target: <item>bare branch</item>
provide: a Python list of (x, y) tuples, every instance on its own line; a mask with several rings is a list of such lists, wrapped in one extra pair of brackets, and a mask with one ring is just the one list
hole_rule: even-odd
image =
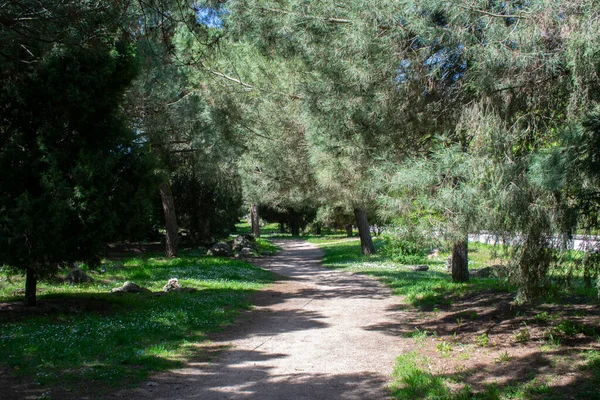
[(207, 67), (207, 66), (202, 63), (200, 64), (205, 70), (214, 75), (233, 82), (238, 84), (244, 88), (244, 89), (249, 91), (256, 90), (269, 93), (273, 93), (288, 97), (293, 100), (304, 99), (302, 95), (292, 93), (288, 93), (268, 90), (263, 88), (253, 86), (244, 82), (240, 79), (235, 78)]
[(350, 24), (354, 23), (350, 20), (330, 17), (320, 17), (309, 15), (304, 14), (300, 14), (288, 11), (282, 9), (272, 8), (262, 8), (263, 11), (278, 13), (295, 16), (308, 19), (321, 20), (325, 22), (336, 24)]

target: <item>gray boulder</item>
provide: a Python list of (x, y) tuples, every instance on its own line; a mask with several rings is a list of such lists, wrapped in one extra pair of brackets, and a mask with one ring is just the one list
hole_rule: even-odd
[(429, 266), (425, 265), (415, 265), (410, 267), (410, 269), (414, 271), (425, 271), (429, 270)]
[(227, 243), (223, 242), (219, 242), (214, 245), (207, 251), (207, 255), (211, 256), (222, 257), (227, 257), (232, 255), (232, 246)]
[(469, 275), (472, 277), (481, 278), (498, 278), (502, 279), (508, 277), (508, 270), (506, 266), (499, 264), (491, 265), (491, 266), (469, 271)]
[(451, 255), (447, 258), (446, 263), (446, 271), (449, 273), (453, 272), (452, 271), (452, 255)]
[(163, 290), (164, 292), (181, 291), (182, 288), (178, 282), (178, 279), (176, 278), (171, 278), (163, 288)]
[(492, 270), (492, 275), (495, 277), (502, 279), (507, 278), (509, 275), (509, 270), (507, 266), (500, 264), (496, 264), (489, 266)]
[(240, 236), (242, 235), (235, 237), (232, 244), (232, 248), (234, 252), (240, 252), (244, 249), (250, 249), (250, 251), (256, 249), (255, 241), (253, 241), (247, 238), (247, 236)]
[(469, 273), (470, 277), (483, 278), (487, 278), (493, 275), (493, 269), (490, 267), (485, 267), (483, 268), (470, 270)]
[(84, 271), (77, 267), (71, 267), (73, 268), (69, 268), (69, 271), (65, 279), (65, 281), (70, 283), (75, 284), (86, 282), (91, 282), (93, 279)]
[(254, 255), (254, 253), (252, 249), (248, 247), (243, 247), (235, 252), (235, 256), (236, 258), (249, 257), (253, 257)]
[(136, 284), (136, 283), (128, 281), (124, 283), (122, 287), (114, 288), (111, 291), (111, 293), (140, 293), (144, 292), (145, 293), (149, 293), (150, 291), (149, 289), (143, 288)]

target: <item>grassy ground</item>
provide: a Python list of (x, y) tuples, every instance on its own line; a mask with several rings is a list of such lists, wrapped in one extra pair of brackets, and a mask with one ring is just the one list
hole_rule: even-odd
[[(377, 238), (378, 254), (371, 256), (362, 256), (358, 239), (334, 238), (309, 238), (325, 250), (324, 264), (328, 267), (373, 276), (392, 288), (395, 294), (403, 297), (405, 304), (405, 318), (394, 325), (381, 327), (392, 333), (406, 337), (412, 350), (399, 356), (394, 374), (395, 380), (390, 389), (395, 398), (400, 399), (600, 399), (600, 313), (594, 290), (566, 290), (556, 287), (544, 301), (534, 305), (519, 305), (514, 302), (515, 290), (503, 281), (490, 278), (472, 278), (469, 283), (454, 284), (445, 270), (445, 260), (448, 255), (443, 253), (426, 261), (430, 268), (427, 272), (416, 272), (391, 260), (383, 248), (385, 241)], [(470, 269), (477, 269), (500, 262), (492, 247), (484, 244), (472, 244), (470, 248)]]
[[(13, 301), (22, 300), (13, 293), (24, 287), (23, 278), (16, 276), (4, 277), (0, 283), (0, 366), (10, 371), (11, 381), (32, 379), (42, 387), (59, 387), (68, 392), (95, 390), (99, 392), (143, 380), (152, 372), (177, 367), (189, 356), (199, 352), (195, 344), (206, 339), (206, 333), (216, 330), (233, 321), (240, 309), (249, 307), (248, 295), (272, 281), (273, 275), (241, 260), (209, 257), (188, 251), (176, 259), (166, 259), (160, 256), (131, 258), (116, 262), (105, 262), (106, 273), (90, 272), (94, 282), (75, 285), (56, 282), (40, 282), (39, 287), (39, 308), (31, 312)], [(155, 292), (146, 294), (110, 294), (110, 289), (121, 285), (126, 281), (132, 281)], [(181, 293), (157, 294), (169, 278), (177, 278), (183, 287), (199, 289), (194, 293)], [(275, 250), (272, 245), (262, 242), (263, 250)]]

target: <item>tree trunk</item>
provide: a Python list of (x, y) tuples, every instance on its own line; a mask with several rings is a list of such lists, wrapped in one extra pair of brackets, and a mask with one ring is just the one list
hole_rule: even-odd
[(455, 282), (465, 282), (469, 280), (468, 261), (468, 241), (466, 240), (454, 242), (452, 252), (452, 280)]
[(372, 239), (369, 223), (367, 218), (366, 211), (362, 208), (356, 208), (354, 211), (360, 238), (362, 251), (362, 254), (375, 254), (376, 252)]
[(173, 197), (170, 185), (168, 182), (164, 182), (159, 185), (159, 187), (165, 219), (166, 235), (166, 249), (165, 247), (166, 256), (171, 258), (177, 256), (178, 246), (178, 227)]
[(279, 233), (283, 234), (284, 232), (285, 234), (285, 223), (280, 221), (279, 224)]
[(35, 271), (31, 268), (27, 268), (26, 273), (25, 297), (25, 305), (31, 307), (35, 307), (36, 305), (37, 278)]
[(251, 204), (251, 222), (252, 232), (255, 238), (259, 238), (260, 236), (260, 224), (259, 226), (260, 221), (258, 207), (259, 206), (255, 204)]
[(297, 237), (295, 236), (300, 236), (300, 225), (299, 218), (298, 214), (294, 211), (290, 211), (289, 214), (289, 223), (292, 236)]
[(347, 237), (352, 237), (353, 235), (353, 233), (352, 224), (349, 224), (345, 226), (345, 230), (346, 230)]
[(316, 223), (315, 226), (315, 234), (317, 235), (321, 235), (321, 229), (322, 231), (321, 223)]

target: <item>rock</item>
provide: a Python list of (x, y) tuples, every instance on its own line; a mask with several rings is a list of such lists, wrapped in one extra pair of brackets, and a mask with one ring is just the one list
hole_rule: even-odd
[(432, 260), (430, 259), (434, 259), (438, 257), (439, 257), (439, 249), (435, 248), (428, 254), (427, 259)]
[(410, 266), (411, 270), (416, 271), (425, 271), (429, 270), (429, 266), (425, 265), (417, 265), (413, 266)]
[(242, 235), (251, 242), (253, 243), (256, 242), (256, 237), (252, 234), (245, 234), (247, 235)]
[(499, 264), (491, 265), (491, 266), (469, 271), (470, 277), (485, 278), (489, 278), (489, 277), (502, 279), (508, 277), (508, 270), (506, 266)]
[(135, 283), (128, 281), (124, 283), (122, 287), (114, 288), (111, 291), (111, 293), (133, 293), (150, 292), (150, 290), (145, 288), (140, 287), (140, 286)]
[(227, 243), (223, 242), (219, 242), (214, 245), (207, 251), (207, 255), (211, 256), (215, 256), (219, 257), (223, 256), (227, 257), (232, 255), (232, 247)]
[(163, 290), (164, 292), (181, 291), (182, 288), (178, 282), (178, 279), (176, 278), (171, 278), (163, 288)]
[(470, 277), (485, 278), (487, 278), (491, 276), (494, 270), (490, 267), (483, 267), (485, 268), (470, 270), (469, 273)]
[(256, 248), (255, 241), (250, 240), (245, 236), (239, 236), (235, 237), (232, 244), (232, 248), (234, 252), (240, 252), (244, 249), (249, 249), (251, 253), (253, 251), (252, 250)]
[(446, 265), (446, 271), (449, 273), (453, 272), (452, 271), (452, 255), (451, 255), (447, 258)]
[(492, 275), (498, 278), (502, 279), (507, 278), (509, 274), (509, 270), (507, 266), (500, 264), (496, 264), (489, 266), (492, 270)]
[(91, 282), (93, 279), (84, 271), (77, 267), (72, 267), (74, 268), (69, 268), (69, 271), (67, 276), (65, 279), (66, 282), (72, 283), (76, 284), (84, 282)]
[(252, 249), (247, 247), (243, 247), (238, 251), (236, 251), (235, 256), (239, 258), (240, 257), (250, 257), (254, 256), (253, 250)]

